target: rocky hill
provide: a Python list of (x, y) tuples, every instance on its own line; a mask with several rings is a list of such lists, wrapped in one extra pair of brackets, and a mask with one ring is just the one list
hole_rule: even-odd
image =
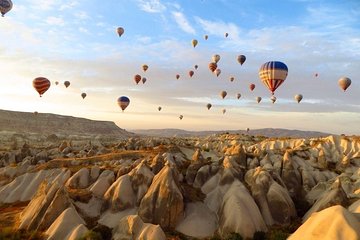
[(329, 133), (326, 133), (314, 131), (306, 131), (296, 130), (268, 128), (261, 129), (255, 129), (248, 132), (244, 130), (234, 130), (212, 131), (188, 131), (180, 129), (142, 129), (130, 130), (137, 134), (148, 136), (163, 137), (189, 137), (193, 136), (198, 137), (214, 134), (228, 133), (233, 134), (248, 134), (257, 136), (274, 137), (282, 137), (301, 138), (322, 137), (330, 135)]
[(98, 121), (81, 118), (45, 113), (36, 113), (0, 110), (0, 129), (2, 132), (23, 133), (32, 133), (44, 135), (56, 134), (59, 135), (110, 135), (127, 137), (131, 135), (131, 134), (117, 126), (114, 122), (106, 121)]

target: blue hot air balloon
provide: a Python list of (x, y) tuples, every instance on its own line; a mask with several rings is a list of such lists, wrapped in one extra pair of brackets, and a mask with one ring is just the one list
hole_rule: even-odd
[(283, 63), (278, 61), (271, 61), (263, 64), (260, 68), (259, 72), (259, 76), (264, 85), (271, 91), (272, 95), (274, 95), (275, 90), (284, 82), (288, 74), (288, 70), (287, 66)]
[(123, 112), (126, 109), (130, 102), (129, 98), (125, 96), (122, 96), (118, 98), (117, 101), (117, 102), (119, 106), (122, 110)]

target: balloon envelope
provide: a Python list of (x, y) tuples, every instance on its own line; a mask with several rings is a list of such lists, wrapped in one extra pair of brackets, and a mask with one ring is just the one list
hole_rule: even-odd
[(176, 74), (176, 79), (179, 79), (180, 77), (180, 75), (178, 74)]
[(88, 95), (86, 93), (82, 93), (81, 95), (83, 99)]
[(10, 0), (0, 0), (0, 11), (2, 16), (4, 17), (4, 15), (12, 9), (13, 5), (12, 1)]
[(260, 103), (262, 99), (261, 97), (257, 97), (256, 99), (257, 103)]
[(181, 121), (183, 119), (183, 115), (180, 115), (179, 118)]
[(208, 39), (208, 35), (204, 35), (204, 39), (207, 40)]
[(217, 68), (214, 73), (215, 73), (217, 77), (221, 74), (221, 69)]
[(122, 96), (118, 98), (117, 101), (117, 102), (119, 106), (122, 110), (123, 111), (127, 108), (130, 102), (129, 98), (125, 96)]
[(137, 74), (134, 76), (134, 80), (136, 83), (137, 85), (141, 80), (142, 79), (141, 76), (139, 74)]
[(194, 75), (194, 71), (190, 70), (189, 72), (189, 76), (192, 77)]
[(213, 54), (212, 60), (213, 62), (218, 63), (218, 62), (220, 59), (221, 58), (220, 55), (216, 54), (214, 56)]
[(211, 62), (211, 64), (210, 62), (208, 66), (210, 70), (212, 72), (214, 72), (217, 68), (217, 64), (215, 62)]
[(212, 106), (212, 104), (208, 103), (207, 106), (208, 111)]
[(195, 48), (198, 43), (199, 42), (195, 39), (193, 39), (192, 42), (192, 46)]
[(294, 96), (294, 99), (298, 102), (296, 103), (300, 103), (300, 102), (303, 98), (304, 97), (300, 94), (298, 94)]
[(255, 84), (250, 84), (249, 87), (249, 88), (252, 92), (255, 88)]
[(347, 77), (343, 77), (338, 80), (338, 85), (339, 83), (340, 88), (342, 88), (344, 92), (345, 92), (347, 88), (351, 85), (351, 79)]
[(236, 79), (234, 77), (230, 77), (230, 81), (232, 82)]
[(146, 72), (148, 68), (148, 65), (144, 64), (143, 66), (142, 64), (142, 68), (144, 72)]
[(39, 93), (40, 97), (49, 89), (51, 84), (49, 80), (47, 78), (43, 77), (38, 77), (34, 79), (32, 84), (36, 91)]
[(288, 74), (288, 70), (287, 66), (283, 63), (278, 61), (271, 61), (263, 64), (260, 68), (259, 72), (259, 76), (264, 85), (269, 89), (272, 94), (274, 94), (275, 90), (284, 82)]
[(117, 33), (120, 38), (122, 36), (124, 32), (124, 28), (120, 27), (119, 26), (116, 30)]
[(239, 92), (237, 95), (237, 99), (240, 99), (241, 98), (241, 94)]
[(270, 101), (271, 99), (272, 103), (275, 103), (277, 99), (275, 96), (271, 96)]
[(142, 82), (144, 85), (147, 80), (147, 78), (145, 77), (142, 78)]
[(227, 93), (226, 91), (222, 91), (221, 90), (220, 95), (223, 99), (226, 97)]
[(69, 81), (65, 81), (64, 84), (67, 89), (70, 85), (70, 82)]
[(246, 60), (246, 57), (244, 55), (239, 55), (237, 58), (237, 60), (242, 66), (243, 64)]
[(162, 107), (160, 105), (158, 108), (158, 111), (161, 111)]

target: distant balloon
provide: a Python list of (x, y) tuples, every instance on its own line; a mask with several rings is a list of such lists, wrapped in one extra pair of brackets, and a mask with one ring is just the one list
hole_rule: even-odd
[(222, 113), (225, 114), (226, 113), (226, 109), (222, 109)]
[(248, 132), (251, 130), (248, 128), (245, 130)]
[(253, 83), (249, 85), (249, 88), (252, 92), (255, 88), (255, 83), (254, 85)]
[(226, 39), (227, 38), (229, 34), (226, 32), (225, 35)]
[(276, 102), (277, 98), (275, 96), (271, 96), (270, 100), (271, 100), (273, 104)]
[(212, 104), (208, 103), (207, 106), (208, 111), (212, 106)]
[(319, 74), (317, 73), (315, 73), (315, 77), (318, 77)]
[(189, 76), (192, 77), (194, 75), (194, 71), (190, 70), (189, 72)]
[(161, 111), (162, 107), (160, 105), (158, 108), (158, 111)]
[(243, 64), (246, 60), (246, 57), (244, 55), (239, 55), (237, 58), (237, 60), (242, 66)]
[(241, 94), (239, 93), (237, 93), (237, 99), (240, 99), (241, 98)]
[(134, 80), (136, 83), (137, 85), (141, 80), (142, 79), (141, 76), (139, 74), (137, 74), (134, 76)]
[(216, 73), (214, 74), (218, 77), (221, 73), (221, 69), (217, 68), (214, 73)]
[(218, 63), (221, 57), (219, 56), (221, 55), (216, 54), (214, 56), (213, 54), (212, 60), (213, 62)]
[(207, 40), (208, 40), (208, 35), (204, 35), (204, 39)]
[(180, 77), (180, 75), (178, 74), (176, 74), (176, 79), (179, 79)]
[(117, 102), (119, 106), (122, 110), (123, 111), (127, 108), (130, 102), (129, 98), (125, 96), (122, 96), (118, 98), (117, 101)]
[(64, 84), (67, 89), (70, 85), (70, 82), (69, 81), (65, 81)]
[(284, 82), (288, 74), (288, 70), (287, 66), (283, 63), (278, 61), (270, 61), (272, 62), (267, 62), (262, 65), (259, 70), (259, 76), (264, 85), (269, 89), (272, 94), (273, 96), (275, 91), (283, 82)]
[(83, 99), (88, 95), (86, 93), (82, 93), (81, 96)]
[(183, 115), (180, 115), (179, 118), (181, 121), (183, 119)]
[(261, 97), (257, 97), (256, 99), (257, 103), (260, 103), (262, 99)]
[(193, 39), (192, 42), (191, 42), (193, 47), (195, 48), (198, 43), (199, 42), (195, 39)]
[(230, 78), (231, 83), (232, 82), (236, 79), (232, 76)]
[(55, 85), (58, 85), (60, 83), (57, 81), (55, 81)]
[(144, 64), (143, 66), (142, 64), (142, 68), (144, 72), (146, 72), (148, 68), (148, 65)]
[(212, 72), (214, 72), (217, 68), (217, 64), (215, 62), (211, 62), (211, 64), (210, 62), (208, 66), (210, 70)]
[(33, 113), (35, 116), (39, 114), (38, 113), (37, 111), (33, 111), (35, 112)]
[(338, 85), (339, 83), (340, 88), (342, 88), (344, 92), (345, 92), (347, 88), (351, 85), (351, 79), (347, 77), (343, 77), (338, 80)]
[(124, 28), (120, 27), (119, 26), (116, 30), (116, 31), (120, 38), (122, 36), (124, 32)]
[(144, 85), (147, 80), (147, 78), (145, 77), (142, 78), (142, 82)]
[(12, 1), (10, 0), (0, 0), (0, 11), (3, 18), (4, 16), (4, 15), (12, 9), (13, 5)]
[(47, 78), (43, 77), (38, 77), (34, 79), (32, 83), (35, 90), (39, 93), (40, 97), (49, 89), (51, 84), (49, 80)]
[(298, 102), (296, 103), (300, 103), (300, 102), (303, 98), (304, 97), (300, 94), (298, 94), (294, 96), (294, 99)]
[(194, 67), (196, 71), (198, 69), (198, 65), (196, 65)]
[(220, 95), (222, 98), (223, 99), (227, 96), (227, 92), (226, 91), (222, 91), (221, 90)]

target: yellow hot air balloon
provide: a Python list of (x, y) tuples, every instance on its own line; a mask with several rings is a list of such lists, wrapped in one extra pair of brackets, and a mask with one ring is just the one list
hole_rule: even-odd
[(192, 42), (191, 42), (193, 47), (195, 48), (198, 43), (199, 42), (195, 39), (193, 39)]

